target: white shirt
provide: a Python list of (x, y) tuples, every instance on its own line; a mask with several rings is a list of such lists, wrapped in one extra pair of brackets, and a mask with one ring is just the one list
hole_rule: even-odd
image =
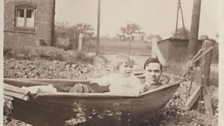
[(140, 81), (136, 76), (132, 75), (128, 77), (123, 77), (118, 74), (111, 74), (95, 80), (100, 86), (109, 86), (110, 92), (108, 93), (112, 94), (127, 95), (134, 95), (134, 96), (139, 94), (142, 89), (142, 85)]

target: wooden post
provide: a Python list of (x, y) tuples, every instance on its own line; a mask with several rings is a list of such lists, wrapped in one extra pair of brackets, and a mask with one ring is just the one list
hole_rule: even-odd
[(83, 39), (83, 34), (81, 33), (79, 34), (78, 47), (78, 51), (81, 52), (82, 51)]
[[(210, 98), (208, 92), (209, 80), (210, 70), (210, 66), (212, 58), (212, 50), (211, 50), (208, 52), (202, 57), (201, 62), (201, 73), (202, 89), (202, 97), (204, 101), (205, 109), (206, 114), (208, 114), (210, 118), (211, 117), (213, 116), (213, 110), (211, 104)], [(202, 53), (209, 49), (211, 46), (212, 48), (212, 42), (207, 40), (205, 40), (202, 47)]]
[(199, 29), (200, 15), (201, 4), (201, 0), (194, 0), (193, 6), (192, 19), (191, 23), (191, 27), (189, 35), (189, 39), (188, 52), (188, 58), (190, 59), (196, 54), (198, 45), (198, 33)]
[(133, 40), (129, 40), (129, 54), (131, 57), (131, 41)]
[[(203, 84), (205, 83), (208, 87), (209, 85), (208, 81), (209, 82), (210, 66), (212, 58), (212, 50), (209, 51), (209, 52), (204, 55), (201, 61), (202, 78), (202, 82)], [(212, 48), (212, 42), (208, 40), (205, 40), (202, 47), (202, 53), (209, 49), (211, 46)]]
[(186, 110), (190, 110), (193, 106), (195, 103), (199, 98), (201, 94), (200, 95), (201, 91), (201, 86), (197, 86), (197, 87), (193, 93), (190, 97), (186, 104), (185, 103), (185, 108)]
[(97, 20), (97, 37), (96, 50), (96, 55), (99, 55), (100, 47), (99, 49), (100, 43), (100, 14), (101, 4), (101, 0), (98, 0), (98, 7)]

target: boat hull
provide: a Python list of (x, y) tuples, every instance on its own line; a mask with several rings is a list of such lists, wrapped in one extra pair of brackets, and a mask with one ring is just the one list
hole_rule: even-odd
[[(131, 96), (113, 95), (105, 93), (67, 93), (63, 92), (51, 93), (41, 93), (37, 94), (26, 101), (16, 98), (12, 99), (13, 108), (13, 118), (24, 121), (31, 124), (41, 126), (49, 126), (78, 125), (76, 124), (83, 125), (94, 126), (106, 124), (110, 126), (135, 126), (140, 124), (146, 120), (150, 119), (159, 110), (166, 105), (166, 104), (172, 97), (179, 85), (177, 82), (173, 84), (165, 85), (153, 90), (144, 93), (138, 96)], [(8, 84), (17, 85), (14, 80), (4, 80)], [(32, 82), (44, 82), (48, 83), (50, 80), (44, 81), (33, 80)], [(57, 87), (56, 82), (53, 86)]]

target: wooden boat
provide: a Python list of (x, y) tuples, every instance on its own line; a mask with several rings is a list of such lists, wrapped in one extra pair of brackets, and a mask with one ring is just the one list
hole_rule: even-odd
[[(38, 126), (63, 126), (67, 125), (72, 126), (82, 126), (84, 125), (89, 126), (93, 125), (96, 126), (100, 125), (115, 126), (135, 126), (140, 124), (146, 120), (151, 118), (156, 112), (166, 105), (166, 104), (172, 97), (179, 85), (179, 83), (168, 84), (152, 90), (145, 92), (138, 96), (131, 96), (113, 95), (105, 93), (70, 93), (66, 92), (70, 88), (76, 84), (81, 83), (86, 85), (90, 82), (84, 80), (78, 81), (80, 80), (50, 79), (4, 79), (4, 96), (13, 98), (12, 102), (13, 110), (12, 117), (19, 120)], [(26, 86), (43, 85), (47, 85), (52, 83), (53, 87), (57, 88), (58, 92), (45, 92), (31, 93), (28, 91), (22, 89), (19, 87)], [(100, 92), (107, 90), (107, 87), (97, 87), (96, 85), (92, 85), (92, 88)]]

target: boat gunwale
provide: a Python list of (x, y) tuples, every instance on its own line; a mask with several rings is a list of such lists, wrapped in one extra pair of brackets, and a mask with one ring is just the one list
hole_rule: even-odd
[(143, 93), (139, 95), (123, 95), (117, 94), (101, 93), (75, 93), (63, 92), (59, 92), (45, 93), (41, 93), (41, 92), (36, 94), (35, 98), (42, 97), (72, 97), (70, 96), (75, 97), (75, 96), (78, 97), (99, 97), (99, 96), (103, 98), (103, 97), (110, 98), (108, 97), (113, 98), (111, 97), (117, 98), (115, 97), (119, 98), (123, 97), (124, 98), (137, 98), (145, 96), (161, 90), (169, 88), (175, 86), (179, 86), (180, 83), (178, 82), (176, 83), (169, 84), (165, 85), (162, 85), (162, 86), (155, 89), (150, 90)]
[[(104, 98), (102, 97), (110, 98), (114, 97), (115, 98), (136, 98), (143, 97), (147, 95), (151, 94), (160, 90), (161, 90), (181, 84), (180, 83), (180, 81), (176, 81), (176, 82), (170, 84), (166, 84), (154, 89), (152, 89), (141, 94), (137, 95), (130, 95), (112, 94), (107, 92), (103, 93), (79, 93), (61, 92), (45, 92), (33, 93), (32, 95), (33, 97), (31, 98), (35, 99), (41, 97), (77, 97), (99, 97)], [(51, 83), (52, 82), (67, 82), (70, 84), (64, 84), (67, 85), (71, 85), (77, 83), (88, 83), (91, 81), (87, 80), (81, 80), (63, 79), (34, 79), (12, 78), (4, 78), (4, 81), (14, 81), (19, 82), (19, 81), (23, 82), (28, 83), (32, 82), (34, 85), (44, 85), (49, 84), (56, 85)]]

